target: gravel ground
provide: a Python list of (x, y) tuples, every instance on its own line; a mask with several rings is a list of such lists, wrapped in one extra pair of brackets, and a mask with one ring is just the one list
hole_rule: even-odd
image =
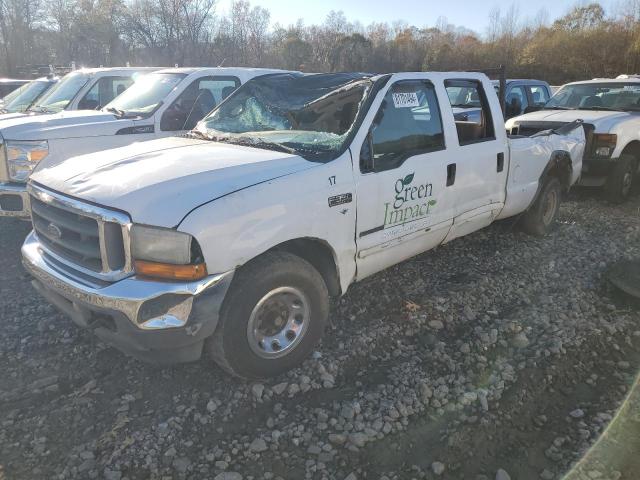
[[(269, 382), (250, 384), (233, 379), (207, 361), (165, 369), (154, 368), (124, 356), (78, 328), (37, 296), (19, 263), (19, 246), (29, 227), (14, 220), (0, 225), (0, 479), (213, 479), (217, 480), (284, 479), (557, 479), (570, 469), (608, 426), (629, 390), (640, 367), (640, 311), (608, 288), (603, 275), (611, 261), (640, 256), (640, 196), (622, 206), (609, 205), (594, 192), (578, 192), (563, 205), (557, 231), (542, 240), (526, 236), (510, 222), (502, 222), (381, 273), (357, 285), (332, 307), (331, 325), (319, 350), (299, 368)], [(637, 479), (640, 463), (633, 451), (615, 466), (604, 463), (576, 478)], [(626, 431), (629, 438), (640, 438), (639, 431)]]

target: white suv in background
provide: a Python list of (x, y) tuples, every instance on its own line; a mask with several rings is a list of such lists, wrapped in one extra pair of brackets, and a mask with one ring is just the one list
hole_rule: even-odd
[[(142, 77), (130, 88), (99, 111), (69, 111), (56, 114), (32, 117), (26, 116), (0, 122), (0, 216), (27, 217), (27, 198), (25, 186), (27, 179), (38, 163), (42, 161), (42, 168), (49, 168), (71, 157), (128, 145), (132, 143), (174, 135), (192, 128), (240, 85), (254, 77), (279, 71), (273, 70), (246, 68), (177, 68), (156, 71)], [(91, 89), (80, 102), (102, 102), (91, 95)]]

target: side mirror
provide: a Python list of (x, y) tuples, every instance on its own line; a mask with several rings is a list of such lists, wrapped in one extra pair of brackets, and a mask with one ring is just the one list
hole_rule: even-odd
[(362, 145), (360, 153), (359, 161), (360, 165), (360, 169), (362, 173), (373, 172), (374, 170), (373, 144), (372, 137), (372, 133), (373, 132), (369, 131)]

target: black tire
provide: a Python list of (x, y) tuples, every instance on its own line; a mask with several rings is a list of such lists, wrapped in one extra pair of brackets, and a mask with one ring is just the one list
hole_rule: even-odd
[[(241, 268), (235, 276), (221, 308), (219, 323), (214, 333), (206, 342), (205, 347), (217, 364), (232, 375), (247, 379), (258, 379), (278, 375), (299, 365), (311, 352), (322, 336), (329, 312), (329, 294), (323, 278), (310, 263), (292, 253), (275, 251), (264, 254)], [(301, 332), (283, 352), (267, 352), (260, 348), (256, 339), (259, 335), (250, 333), (249, 324), (254, 318), (266, 318), (267, 316), (276, 317), (272, 322), (278, 329), (280, 321), (298, 321), (299, 316), (305, 319), (299, 322)], [(293, 299), (298, 298), (286, 289), (302, 294), (302, 301), (287, 306), (285, 300), (278, 304), (278, 299), (293, 295)], [(302, 304), (307, 315), (295, 315), (291, 313)], [(256, 308), (258, 312), (265, 312), (272, 303), (271, 312), (267, 312), (264, 316), (252, 313)], [(288, 341), (291, 330), (287, 330), (284, 341)], [(264, 355), (282, 355), (276, 358), (265, 358)], [(267, 306), (257, 306), (261, 301), (265, 301)], [(286, 329), (287, 323), (280, 333)]]
[(632, 155), (622, 154), (615, 163), (615, 167), (607, 179), (606, 188), (607, 197), (612, 203), (619, 204), (623, 203), (628, 200), (637, 170), (637, 165), (636, 160)]
[(539, 236), (543, 236), (549, 232), (553, 227), (557, 218), (562, 197), (562, 185), (557, 177), (549, 177), (545, 180), (537, 198), (532, 206), (523, 214), (521, 226), (524, 231), (532, 235)]

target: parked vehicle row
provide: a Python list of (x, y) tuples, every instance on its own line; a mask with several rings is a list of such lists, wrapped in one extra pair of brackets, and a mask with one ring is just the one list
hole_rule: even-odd
[[(523, 227), (532, 234), (545, 234), (556, 218), (561, 196), (580, 176), (586, 136), (579, 120), (529, 137), (509, 138), (493, 83), (479, 73), (315, 74), (230, 70), (200, 73), (172, 69), (151, 73), (95, 115), (109, 132), (92, 139), (98, 148), (62, 161), (62, 152), (75, 150), (90, 130), (82, 125), (83, 114), (71, 115), (76, 126), (65, 125), (66, 113), (42, 122), (40, 131), (78, 132), (58, 150), (53, 139), (25, 133), (20, 142), (30, 142), (28, 152), (8, 154), (28, 182), (26, 203), (34, 228), (22, 247), (23, 262), (39, 292), (76, 322), (124, 352), (149, 361), (168, 363), (196, 360), (205, 349), (225, 370), (247, 379), (274, 375), (297, 365), (317, 345), (327, 321), (330, 297), (344, 294), (351, 284), (422, 252), (484, 227), (498, 219), (521, 215)], [(184, 135), (134, 143), (108, 150), (115, 136), (146, 140), (146, 135), (184, 130), (196, 126)], [(6, 145), (29, 121), (13, 126), (0, 122)], [(195, 108), (215, 107), (203, 120), (191, 116)], [(178, 100), (188, 96), (187, 108)]]
[[(241, 84), (253, 77), (274, 71), (265, 69), (201, 68), (184, 68), (151, 71), (134, 83), (136, 70), (108, 71), (74, 72), (60, 82), (60, 86), (42, 99), (33, 110), (46, 112), (59, 111), (51, 115), (19, 115), (10, 119), (0, 119), (0, 132), (6, 151), (6, 157), (0, 163), (7, 162), (0, 169), (0, 216), (28, 217), (26, 183), (36, 164), (42, 163), (41, 168), (49, 168), (71, 157), (128, 145), (132, 143), (178, 134), (191, 128)], [(94, 109), (105, 102), (105, 106), (99, 110)]]

